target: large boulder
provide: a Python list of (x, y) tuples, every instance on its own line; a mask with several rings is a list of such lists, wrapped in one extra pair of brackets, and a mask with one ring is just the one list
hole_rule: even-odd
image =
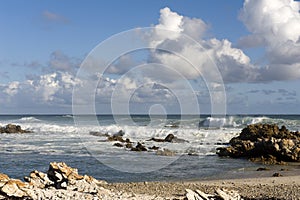
[(0, 133), (31, 133), (31, 131), (27, 130), (23, 130), (21, 127), (21, 126), (13, 124), (7, 124), (6, 126), (2, 127), (0, 127)]
[(231, 139), (229, 143), (231, 146), (217, 148), (217, 154), (220, 156), (226, 156), (235, 158), (244, 157), (248, 158), (253, 161), (261, 161), (272, 164), (277, 163), (281, 163), (285, 161), (290, 162), (300, 162), (300, 134), (298, 131), (294, 132), (290, 131), (284, 126), (280, 128), (274, 124), (255, 124), (253, 125), (249, 125), (241, 131), (240, 135)]

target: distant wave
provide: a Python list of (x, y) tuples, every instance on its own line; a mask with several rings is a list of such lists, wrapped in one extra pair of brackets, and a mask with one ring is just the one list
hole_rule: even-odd
[(19, 119), (19, 121), (26, 122), (38, 122), (42, 121), (34, 117), (21, 117), (23, 118)]
[(232, 128), (241, 127), (246, 125), (259, 123), (268, 122), (266, 121), (270, 122), (271, 120), (270, 118), (266, 117), (247, 117), (249, 116), (243, 117), (234, 116), (230, 116), (228, 117), (208, 117), (205, 119), (199, 122), (199, 127), (221, 128), (223, 127)]
[(64, 115), (61, 117), (68, 118), (73, 118), (73, 116), (71, 115)]

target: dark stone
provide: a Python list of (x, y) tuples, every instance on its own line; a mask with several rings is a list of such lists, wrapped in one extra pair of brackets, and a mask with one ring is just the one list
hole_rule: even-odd
[(160, 148), (156, 146), (151, 146), (153, 147), (149, 147), (149, 149), (154, 150), (158, 150)]
[(126, 138), (125, 142), (128, 143), (133, 143), (129, 140), (131, 139)]
[(136, 147), (131, 148), (131, 151), (147, 151), (147, 148), (145, 146), (138, 142), (136, 146)]
[(166, 142), (172, 142), (172, 140), (176, 137), (172, 134), (168, 134), (164, 140)]
[(178, 138), (172, 134), (168, 134), (164, 139), (158, 138), (152, 138), (147, 141), (163, 142), (178, 143), (188, 142), (186, 140)]
[(124, 145), (118, 142), (116, 143), (114, 143), (113, 146), (119, 147), (123, 147)]
[(270, 169), (265, 167), (261, 167), (256, 170), (257, 171), (269, 171)]
[(283, 175), (279, 173), (275, 173), (271, 176), (275, 177), (279, 177)]
[(126, 141), (121, 137), (123, 136), (116, 136), (112, 135), (114, 136), (109, 136), (107, 140), (110, 141), (118, 141), (123, 143), (124, 142)]
[(132, 149), (133, 148), (132, 143), (127, 143), (126, 142), (125, 147), (128, 148)]
[(150, 141), (161, 142), (165, 142), (165, 140), (164, 139), (154, 138), (152, 138), (146, 141)]
[(21, 126), (13, 124), (7, 124), (6, 126), (2, 127), (0, 127), (0, 133), (32, 133), (32, 131), (27, 130), (23, 130), (21, 127)]

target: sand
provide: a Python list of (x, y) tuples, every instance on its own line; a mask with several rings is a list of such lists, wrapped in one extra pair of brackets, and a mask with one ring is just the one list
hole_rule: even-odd
[(194, 190), (199, 189), (204, 192), (214, 194), (215, 188), (222, 188), (232, 190), (236, 190), (245, 199), (289, 199), (287, 200), (296, 199), (300, 199), (300, 175), (293, 176), (272, 177), (235, 179), (218, 180), (200, 181), (168, 182), (148, 182), (114, 183), (109, 184), (105, 187), (115, 192), (118, 192), (130, 194), (141, 197), (140, 195), (144, 195), (151, 196), (155, 199), (183, 199), (185, 195), (185, 189), (190, 189)]

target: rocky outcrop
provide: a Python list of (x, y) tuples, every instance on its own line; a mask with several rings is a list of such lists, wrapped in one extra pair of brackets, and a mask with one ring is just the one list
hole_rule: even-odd
[(29, 176), (24, 178), (25, 182), (17, 179), (12, 179), (4, 174), (0, 174), (0, 199), (101, 199), (100, 196), (110, 192), (100, 186), (106, 184), (106, 182), (97, 180), (90, 176), (86, 175), (78, 175), (77, 169), (69, 167), (65, 163), (61, 163), (51, 162), (47, 173), (36, 171), (31, 172)]
[(0, 133), (31, 133), (32, 131), (27, 130), (23, 130), (21, 127), (21, 126), (13, 124), (7, 124), (6, 126), (2, 127), (0, 127)]
[(226, 156), (235, 158), (244, 157), (248, 158), (253, 161), (262, 161), (268, 164), (281, 164), (285, 161), (290, 162), (300, 162), (300, 132), (296, 131), (296, 132), (289, 131), (284, 125), (280, 129), (277, 125), (271, 124), (255, 124), (253, 125), (249, 125), (243, 129), (239, 136), (233, 138), (229, 141), (230, 146), (226, 147), (217, 148), (217, 154), (220, 156)]

